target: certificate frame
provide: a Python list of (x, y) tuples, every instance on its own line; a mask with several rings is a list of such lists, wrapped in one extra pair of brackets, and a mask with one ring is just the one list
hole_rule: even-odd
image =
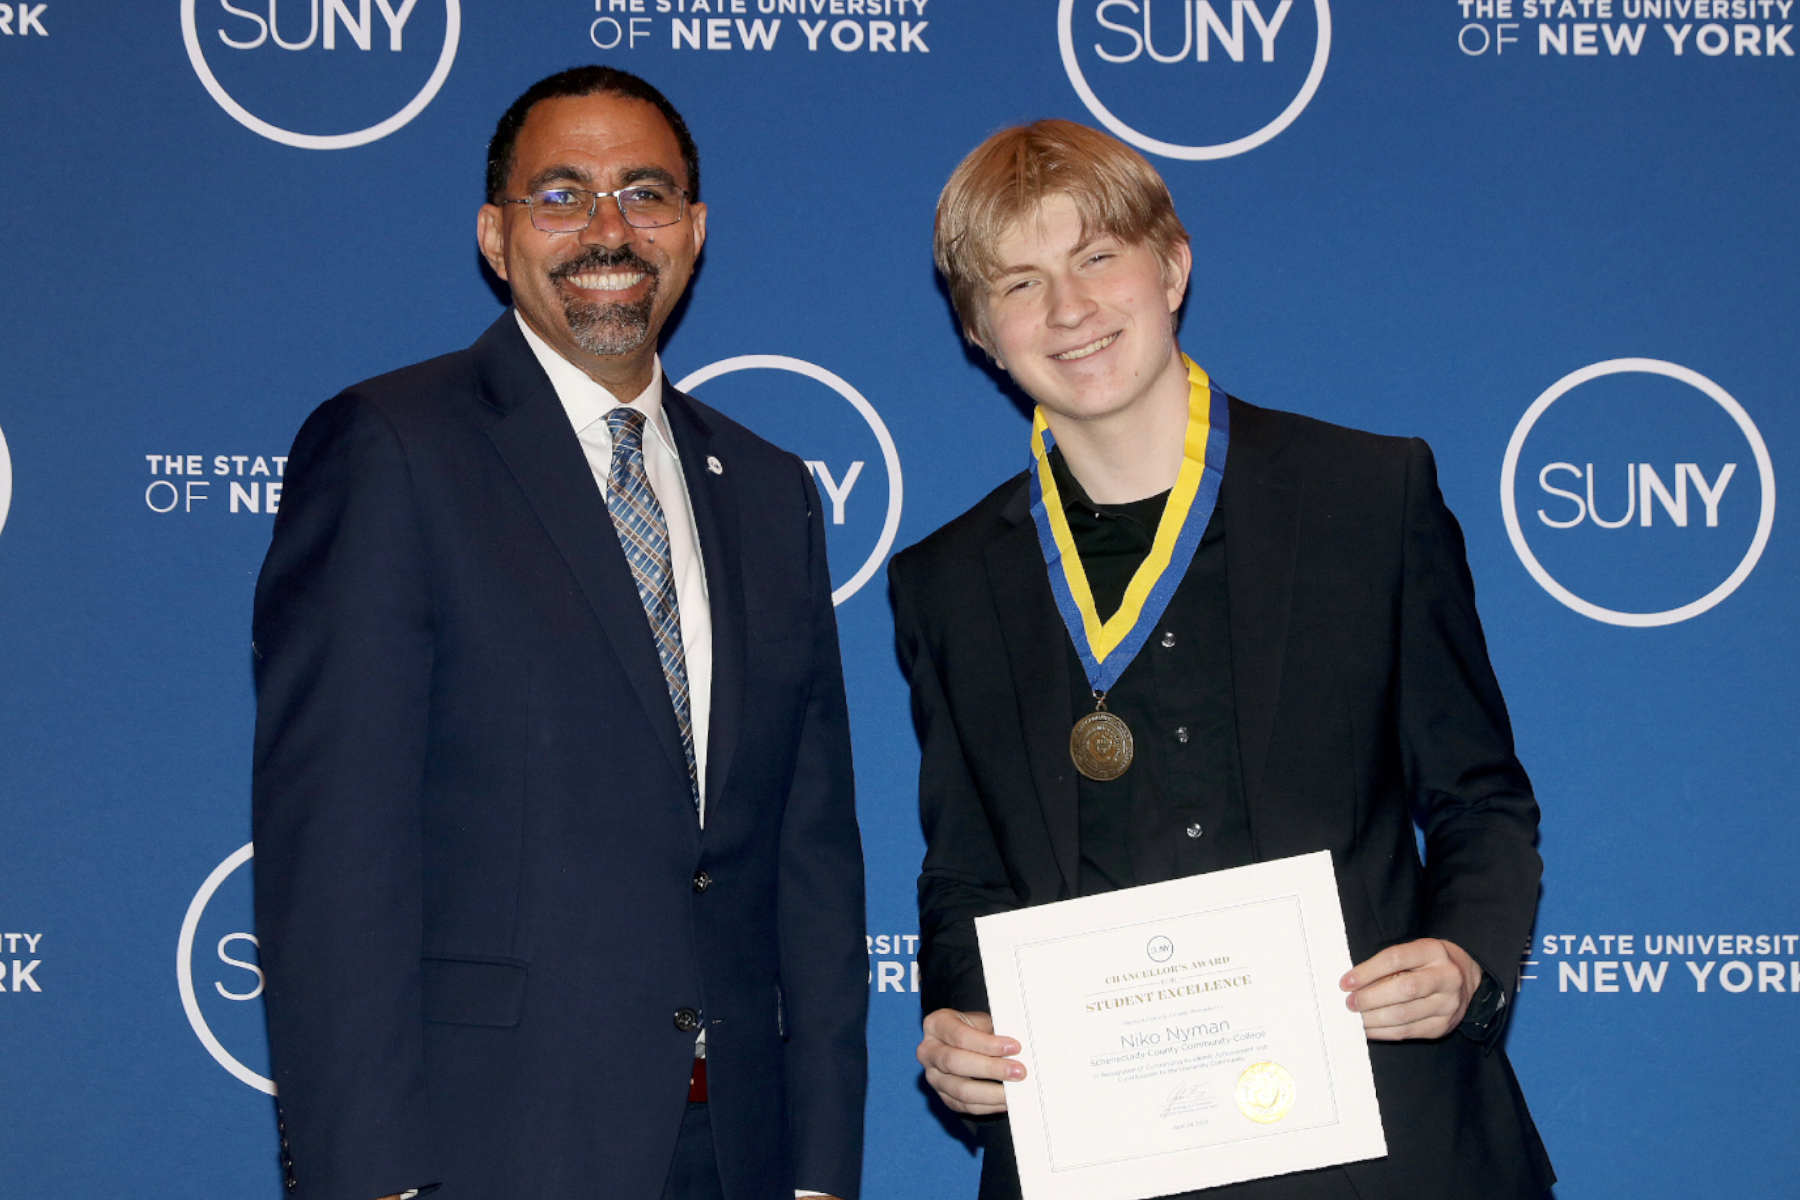
[(996, 1032), (1018, 1039), (1027, 1078), (1004, 1084), (1025, 1200), (1136, 1200), (1384, 1156), (1386, 1147), (1361, 1016), (1347, 1008), (1338, 981), (1351, 966), (1331, 855), (1321, 852), (978, 918), (976, 924)]

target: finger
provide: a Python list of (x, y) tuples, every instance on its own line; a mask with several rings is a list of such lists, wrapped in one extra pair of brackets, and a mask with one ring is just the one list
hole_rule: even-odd
[(1362, 1012), (1365, 1030), (1401, 1028), (1424, 1021), (1446, 1020), (1457, 1013), (1459, 1007), (1453, 995), (1436, 994), (1406, 1003), (1392, 1005)]
[(984, 1106), (1005, 1105), (1005, 1095), (1003, 1085), (994, 1081), (953, 1074), (928, 1067), (925, 1072), (928, 1083), (948, 1101), (953, 1101), (962, 1106)]
[(1408, 971), (1388, 976), (1355, 991), (1347, 999), (1347, 1004), (1352, 1010), (1366, 1013), (1397, 1005), (1403, 1005), (1435, 996), (1449, 996), (1452, 1003), (1461, 993), (1461, 975), (1452, 967), (1447, 964), (1435, 967)]
[(1398, 973), (1421, 968), (1446, 958), (1440, 945), (1433, 939), (1420, 939), (1386, 948), (1354, 968), (1340, 980), (1340, 987), (1347, 991), (1354, 991), (1378, 980)]
[(994, 1035), (991, 1015), (981, 1012), (961, 1012), (949, 1009), (940, 1009), (929, 1015), (924, 1021), (924, 1034), (952, 1047), (993, 1058), (1001, 1058), (1019, 1053), (1020, 1046), (1016, 1039)]
[(946, 1074), (928, 1066), (925, 1073), (927, 1082), (953, 1111), (971, 1115), (985, 1115), (1005, 1111), (1006, 1105), (1004, 1089), (1000, 1083)]
[(1399, 1041), (1419, 1039), (1437, 1039), (1445, 1036), (1453, 1030), (1456, 1022), (1453, 1015), (1441, 1015), (1390, 1026), (1371, 1027), (1365, 1022), (1365, 1037), (1372, 1041)]
[(1018, 1053), (1020, 1048), (1016, 1039), (995, 1034), (991, 1015), (985, 1012), (971, 1012), (952, 1010), (939, 1010), (943, 1014), (932, 1029), (940, 1039), (958, 1048), (993, 1057), (1002, 1057)]
[(918, 1058), (922, 1065), (948, 1074), (980, 1080), (1022, 1080), (1026, 1073), (1023, 1065), (1016, 1060), (966, 1051), (928, 1037), (919, 1045)]

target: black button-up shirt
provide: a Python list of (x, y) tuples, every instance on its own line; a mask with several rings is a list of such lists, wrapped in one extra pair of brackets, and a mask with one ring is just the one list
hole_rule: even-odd
[[(1223, 505), (1215, 510), (1185, 576), (1139, 652), (1107, 695), (1107, 708), (1129, 725), (1136, 745), (1133, 764), (1119, 779), (1103, 782), (1080, 777), (1080, 894), (1086, 895), (1246, 864), (1254, 860), (1238, 761), (1225, 577)], [(1122, 505), (1098, 505), (1089, 499), (1057, 450), (1052, 450), (1052, 465), (1071, 530), (1102, 620), (1114, 614), (1133, 575), (1149, 551), (1169, 493)], [(1072, 643), (1067, 646), (1076, 719), (1095, 709), (1092, 691)]]

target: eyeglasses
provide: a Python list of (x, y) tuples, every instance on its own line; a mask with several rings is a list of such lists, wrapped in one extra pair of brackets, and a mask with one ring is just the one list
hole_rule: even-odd
[(588, 229), (602, 199), (610, 197), (614, 200), (626, 225), (640, 229), (660, 228), (677, 223), (685, 216), (688, 198), (687, 191), (670, 182), (644, 181), (608, 193), (565, 187), (540, 190), (523, 199), (504, 200), (498, 203), (526, 205), (534, 228), (547, 233), (575, 233)]

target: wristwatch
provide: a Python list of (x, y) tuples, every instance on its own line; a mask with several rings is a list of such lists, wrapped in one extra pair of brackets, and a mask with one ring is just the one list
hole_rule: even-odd
[(1458, 1028), (1462, 1034), (1475, 1040), (1483, 1040), (1495, 1026), (1506, 1004), (1506, 992), (1488, 973), (1483, 972), (1481, 983), (1471, 1000), (1463, 1020)]

